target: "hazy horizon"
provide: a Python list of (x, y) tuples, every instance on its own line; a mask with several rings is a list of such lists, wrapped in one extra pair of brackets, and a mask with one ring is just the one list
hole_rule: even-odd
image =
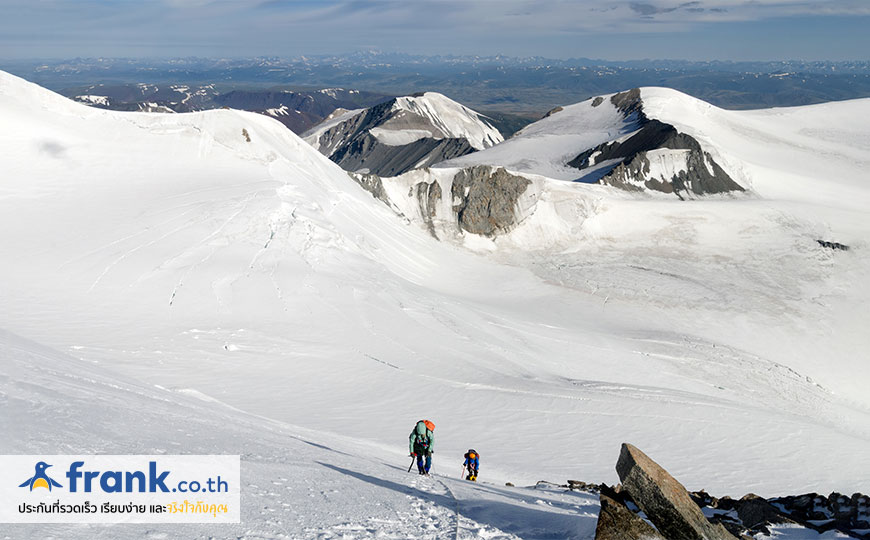
[(758, 63), (785, 63), (794, 62), (839, 64), (843, 63), (870, 62), (870, 58), (841, 59), (823, 58), (810, 60), (793, 57), (776, 57), (753, 59), (738, 59), (659, 57), (638, 57), (619, 59), (583, 56), (560, 58), (540, 55), (480, 54), (414, 54), (374, 49), (359, 49), (332, 53), (308, 53), (302, 52), (284, 55), (153, 55), (131, 56), (89, 55), (13, 57), (4, 57), (0, 52), (0, 62), (60, 62), (76, 60), (135, 61), (143, 61), (166, 62), (175, 60), (230, 61), (269, 60), (282, 61), (293, 61), (303, 57), (312, 59), (333, 58), (345, 58), (361, 54), (382, 55), (406, 55), (410, 58), (443, 58), (468, 59), (475, 58), (486, 59), (495, 58), (523, 60), (538, 59), (569, 63), (573, 61), (583, 62), (624, 63), (637, 63), (648, 62), (665, 63), (669, 62), (690, 64), (699, 63), (721, 63), (725, 64)]

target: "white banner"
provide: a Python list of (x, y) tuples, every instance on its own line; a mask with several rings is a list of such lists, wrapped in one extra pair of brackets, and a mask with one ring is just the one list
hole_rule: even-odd
[(238, 455), (2, 455), (0, 459), (0, 523), (238, 523), (240, 519), (240, 459)]

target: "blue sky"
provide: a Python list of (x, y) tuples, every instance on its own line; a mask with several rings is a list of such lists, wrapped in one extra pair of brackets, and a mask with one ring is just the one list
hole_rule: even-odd
[(692, 0), (587, 1), (583, 0), (376, 0), (0, 0), (0, 58), (143, 57), (203, 56), (208, 57), (286, 56), (332, 54), (371, 49), (418, 54), (541, 56), (553, 58), (587, 57), (617, 60), (649, 58), (747, 60), (799, 59), (806, 60), (870, 60), (870, 0)]

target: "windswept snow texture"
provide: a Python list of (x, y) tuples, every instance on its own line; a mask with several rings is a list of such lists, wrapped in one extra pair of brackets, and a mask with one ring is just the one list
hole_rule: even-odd
[(388, 176), (398, 175), (416, 168), (428, 167), (435, 163), (489, 147), (501, 142), (503, 138), (485, 117), (436, 92), (428, 92), (424, 94), (397, 98), (368, 109), (349, 112), (327, 120), (304, 134), (305, 140), (346, 170)]
[[(3, 353), (0, 399), (14, 414), (0, 416), (3, 452), (151, 451), (241, 453), (246, 484), (240, 537), (371, 535), (441, 537), (461, 526), (459, 536), (591, 538), (595, 503), (571, 494), (528, 495), (495, 484), (574, 479), (613, 483), (620, 442), (633, 442), (690, 488), (734, 496), (865, 491), (870, 479), (865, 457), (870, 437), (867, 234), (870, 100), (750, 113), (730, 113), (662, 93), (644, 98), (646, 112), (675, 111), (685, 123), (674, 126), (691, 135), (758, 197), (684, 202), (666, 198), (643, 198), (606, 186), (559, 182), (530, 174), (519, 225), (493, 238), (462, 231), (434, 238), (408, 198), (408, 188), (453, 177), (459, 169), (419, 171), (381, 181), (389, 206), (371, 196), (337, 166), (269, 116), (227, 110), (163, 116), (91, 109), (0, 72), (0, 171), (0, 327), (68, 354), (75, 360), (5, 340), (20, 352)], [(482, 453), (481, 486), (435, 477), (424, 485), (405, 475), (408, 434), (415, 421), (426, 416), (437, 424), (436, 473), (457, 477), (463, 453), (471, 446)], [(56, 537), (119, 537), (142, 529), (45, 529)], [(58, 438), (33, 438), (22, 432), (23, 418)], [(81, 377), (119, 379), (121, 389), (77, 381)], [(825, 249), (817, 240), (847, 244), (849, 251)], [(163, 406), (182, 411), (180, 420), (162, 414)], [(189, 536), (224, 535), (195, 527)]]

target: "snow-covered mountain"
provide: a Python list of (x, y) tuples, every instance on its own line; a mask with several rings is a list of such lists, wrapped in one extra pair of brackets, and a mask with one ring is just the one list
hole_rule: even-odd
[(701, 102), (671, 89), (643, 88), (595, 98), (566, 107), (554, 109), (543, 119), (526, 127), (505, 143), (484, 153), (473, 156), (461, 157), (439, 165), (445, 167), (479, 164), (502, 165), (514, 170), (544, 175), (549, 177), (588, 183), (596, 182), (632, 191), (654, 191), (674, 194), (682, 199), (702, 195), (744, 191), (744, 187), (734, 180), (714, 158), (715, 144), (709, 149), (689, 133), (674, 126), (681, 120), (680, 115), (656, 114), (656, 102), (678, 103)]
[(419, 95), (399, 97), (367, 109), (353, 110), (324, 122), (304, 134), (305, 140), (346, 170), (389, 176), (397, 175), (412, 169), (430, 166), (441, 161), (493, 146), (504, 139), (484, 116), (436, 92), (427, 92)]
[[(60, 354), (5, 336), (0, 388), (16, 414), (0, 416), (3, 452), (150, 452), (165, 443), (167, 452), (240, 453), (249, 483), (243, 490), (245, 535), (309, 537), (324, 531), (381, 530), (408, 537), (439, 520), (451, 535), (565, 536), (579, 513), (578, 537), (583, 538), (596, 507), (580, 497), (508, 490), (493, 483), (529, 484), (541, 479), (616, 482), (613, 467), (621, 442), (634, 442), (691, 488), (732, 495), (866, 490), (870, 477), (864, 457), (870, 437), (868, 318), (870, 260), (865, 253), (869, 205), (867, 100), (785, 110), (729, 113), (677, 101), (644, 99), (650, 119), (667, 106), (686, 110), (676, 130), (690, 134), (730, 176), (757, 196), (682, 202), (673, 197), (639, 197), (611, 186), (564, 182), (498, 167), (432, 169), (390, 178), (368, 176), (369, 190), (279, 123), (265, 116), (232, 110), (166, 115), (110, 112), (78, 104), (0, 72), (0, 145), (0, 284), (0, 327), (58, 350)], [(438, 475), (428, 487), (406, 477), (407, 432), (421, 416), (437, 423), (436, 473), (455, 477), (467, 447), (483, 455), (480, 486), (467, 486)], [(174, 405), (194, 424), (168, 419), (161, 412)], [(26, 438), (19, 419), (53, 437)], [(55, 536), (83, 537), (92, 530), (51, 529)], [(817, 240), (848, 244), (849, 251), (829, 249)], [(365, 495), (346, 498), (345, 481)], [(309, 492), (335, 505), (309, 504)], [(426, 221), (419, 198), (435, 209)], [(68, 410), (66, 423), (47, 411)], [(126, 434), (134, 417), (142, 433)], [(119, 413), (98, 420), (96, 409)], [(517, 194), (493, 204), (493, 194)], [(84, 383), (107, 378), (116, 386)], [(191, 536), (214, 533), (192, 526)]]

